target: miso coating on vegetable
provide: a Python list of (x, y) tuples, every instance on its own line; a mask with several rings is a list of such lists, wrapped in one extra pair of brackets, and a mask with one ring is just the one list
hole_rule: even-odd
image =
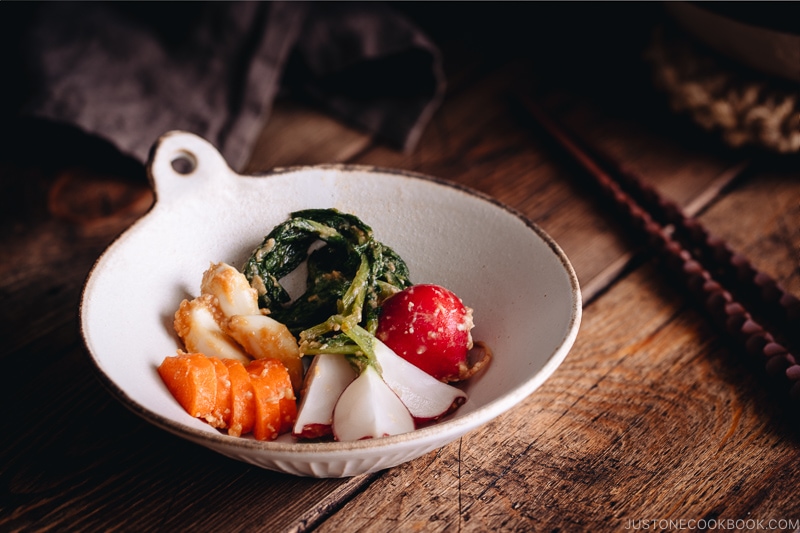
[[(304, 354), (311, 354), (321, 347), (342, 353), (355, 354), (359, 347), (340, 331), (342, 323), (361, 326), (373, 335), (377, 327), (380, 305), (385, 298), (411, 285), (407, 265), (392, 249), (374, 239), (372, 229), (357, 217), (334, 209), (310, 209), (292, 213), (289, 219), (274, 228), (254, 251), (242, 269), (249, 282), (258, 291), (260, 307), (269, 309), (272, 318), (287, 325), (291, 332), (300, 337)], [(306, 260), (308, 272), (306, 291), (292, 303), (280, 280), (301, 265)], [(309, 253), (310, 247), (319, 240), (324, 242), (323, 246)]]

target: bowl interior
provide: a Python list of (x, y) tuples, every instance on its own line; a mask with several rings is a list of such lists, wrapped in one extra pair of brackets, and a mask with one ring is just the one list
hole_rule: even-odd
[[(82, 327), (86, 344), (103, 378), (130, 408), (170, 429), (191, 428), (196, 433), (220, 436), (217, 431), (187, 415), (168, 393), (155, 370), (165, 356), (172, 355), (180, 345), (171, 324), (180, 300), (198, 295), (202, 272), (213, 262), (224, 261), (239, 268), (265, 235), (294, 210), (333, 207), (356, 215), (373, 228), (376, 238), (396, 250), (407, 262), (414, 283), (436, 283), (450, 288), (475, 310), (474, 339), (486, 342), (495, 353), (490, 368), (464, 385), (471, 399), (442, 426), (464, 417), (478, 418), (476, 424), (490, 419), (531, 393), (559, 364), (574, 340), (580, 318), (580, 294), (574, 272), (558, 246), (541, 230), (512, 211), (481, 195), (430, 178), (398, 172), (357, 167), (332, 166), (291, 169), (260, 176), (240, 176), (224, 166), (206, 165), (201, 159), (195, 172), (184, 176), (155, 166), (151, 169), (158, 197), (154, 209), (117, 240), (99, 259), (86, 284), (82, 305)], [(266, 449), (276, 443), (256, 443)]]

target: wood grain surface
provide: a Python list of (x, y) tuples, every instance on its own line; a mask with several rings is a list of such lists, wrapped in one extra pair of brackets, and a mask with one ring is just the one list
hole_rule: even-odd
[[(586, 141), (626, 162), (662, 193), (699, 216), (703, 223), (796, 294), (800, 294), (800, 191), (796, 161), (731, 150), (670, 111), (649, 84), (634, 43), (617, 39), (585, 57), (582, 46), (599, 36), (587, 22), (563, 36), (564, 48), (557, 62), (541, 45), (555, 36), (557, 27), (526, 41), (518, 36), (486, 46), (479, 35), (442, 26), (442, 19), (430, 15), (423, 21), (442, 43), (449, 82), (448, 95), (414, 151), (397, 153), (288, 96), (275, 107), (247, 167), (254, 174), (278, 166), (339, 162), (401, 168), (445, 178), (488, 194), (522, 212), (553, 236), (571, 259), (582, 285), (586, 304), (578, 342), (555, 374), (521, 404), (484, 427), (418, 459), (383, 472), (347, 479), (308, 479), (266, 471), (224, 457), (154, 428), (121, 407), (96, 380), (78, 330), (78, 304), (84, 279), (102, 250), (154, 202), (142, 168), (101, 143), (69, 130), (37, 124), (19, 125), (0, 153), (0, 353), (4, 368), (0, 501), (0, 531), (617, 531), (630, 529), (776, 531), (800, 530), (800, 448), (797, 415), (738, 349), (723, 338), (692, 300), (670, 281), (648, 251), (633, 240), (568, 159), (524, 115), (514, 97), (525, 90)], [(602, 68), (609, 77), (598, 77), (597, 54), (615, 52), (624, 43), (629, 54)], [(37, 148), (43, 141), (62, 146), (44, 160)], [(470, 22), (480, 18), (480, 6), (472, 6)], [(406, 7), (418, 16), (419, 5)]]

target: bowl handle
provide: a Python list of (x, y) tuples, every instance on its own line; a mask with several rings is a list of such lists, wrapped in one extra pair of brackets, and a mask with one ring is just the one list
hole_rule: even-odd
[(201, 137), (185, 131), (170, 131), (161, 136), (152, 147), (147, 168), (149, 177), (155, 190), (159, 203), (179, 198), (190, 192), (196, 192), (215, 182), (226, 179), (235, 174), (217, 149), (210, 143)]

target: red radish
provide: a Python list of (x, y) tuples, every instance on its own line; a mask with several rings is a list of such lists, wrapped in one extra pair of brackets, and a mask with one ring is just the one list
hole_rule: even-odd
[(473, 345), (471, 331), (473, 326), (472, 309), (468, 307), (451, 291), (441, 286), (430, 284), (422, 284), (412, 286), (388, 298), (383, 304), (376, 336), (400, 356), (441, 381), (461, 381), (475, 373), (468, 363), (468, 354)]

